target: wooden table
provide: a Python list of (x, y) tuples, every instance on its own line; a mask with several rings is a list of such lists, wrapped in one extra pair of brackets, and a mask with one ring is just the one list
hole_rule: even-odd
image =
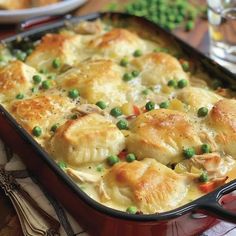
[[(2, 190), (0, 190), (0, 236), (21, 236), (22, 234), (19, 222), (15, 212), (11, 204), (4, 194)], [(207, 21), (198, 18), (195, 29), (189, 32), (186, 32), (182, 29), (178, 29), (174, 31), (174, 35), (175, 34), (188, 43), (205, 53), (208, 53), (208, 49), (209, 43), (207, 31), (208, 30), (207, 25)], [(75, 11), (75, 15), (83, 15), (92, 12), (99, 11), (100, 9), (104, 9), (104, 6), (111, 1), (107, 0), (88, 0), (87, 4)], [(0, 36), (9, 34), (9, 26), (0, 26)], [(129, 2), (126, 0), (120, 0), (117, 2)], [(15, 26), (10, 26), (11, 30), (15, 28)], [(200, 1), (203, 3), (206, 1)]]

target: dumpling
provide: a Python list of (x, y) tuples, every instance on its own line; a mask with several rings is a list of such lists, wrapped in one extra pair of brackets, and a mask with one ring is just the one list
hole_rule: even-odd
[(145, 44), (143, 40), (137, 35), (125, 29), (116, 28), (104, 34), (93, 39), (89, 42), (88, 47), (105, 56), (113, 58), (119, 58), (124, 56), (128, 56), (133, 54), (135, 50), (139, 49), (141, 50), (145, 50)]
[(220, 149), (226, 152), (226, 154), (232, 155), (235, 159), (236, 157), (236, 100), (234, 99), (223, 99), (219, 101), (213, 106), (213, 107), (209, 115), (209, 120), (208, 120), (210, 125), (216, 132), (215, 140), (218, 145), (219, 145)]
[(100, 188), (101, 192), (101, 196), (103, 196), (103, 201), (110, 201), (115, 203), (120, 206), (127, 207), (134, 204), (138, 209), (144, 213), (154, 213), (166, 211), (172, 209), (176, 206), (179, 205), (185, 196), (188, 190), (187, 184), (184, 177), (179, 175), (169, 168), (154, 160), (148, 158), (141, 161), (135, 161), (131, 163), (123, 162), (115, 164), (112, 168), (103, 178), (101, 184), (102, 188)]
[(60, 127), (52, 138), (50, 145), (51, 154), (57, 159), (61, 159), (74, 166), (78, 166), (83, 163), (90, 162), (95, 162), (102, 161), (110, 155), (116, 155), (124, 149), (125, 143), (125, 139), (123, 135), (119, 129), (111, 122), (101, 115), (95, 113), (91, 113), (75, 120), (70, 120)]
[(78, 61), (79, 55), (79, 49), (81, 45), (81, 37), (78, 35), (55, 34), (46, 34), (42, 39), (42, 40), (33, 52), (29, 56), (26, 61), (27, 64), (37, 69), (37, 70), (46, 69), (49, 71), (56, 71), (52, 65), (54, 59), (60, 60), (60, 65), (72, 65)]
[(67, 97), (63, 96), (59, 93), (51, 91), (46, 92), (48, 93), (43, 93), (40, 95), (26, 99), (17, 101), (10, 103), (8, 108), (15, 117), (19, 123), (31, 133), (32, 133), (32, 129), (36, 126), (40, 126), (42, 129), (44, 134), (49, 131), (52, 125), (59, 122), (59, 121), (63, 120), (63, 116), (67, 113), (75, 106), (74, 102)]
[(0, 71), (0, 102), (2, 102), (15, 98), (17, 94), (22, 93), (24, 93), (30, 90), (30, 89), (33, 85), (32, 80), (33, 82), (32, 77), (37, 73), (35, 69), (27, 65), (20, 61), (16, 60), (11, 62), (6, 66), (1, 68)]
[(140, 160), (144, 158), (151, 158), (155, 159), (163, 164), (172, 163), (183, 159), (182, 153), (184, 148), (195, 147), (201, 145), (201, 141), (198, 135), (197, 129), (195, 127), (194, 122), (190, 120), (187, 114), (180, 112), (172, 110), (164, 109), (158, 109), (140, 115), (134, 122), (130, 124), (130, 130), (131, 132), (127, 138), (127, 148), (129, 152), (135, 153), (138, 159)]
[(179, 91), (177, 95), (177, 98), (188, 105), (190, 105), (191, 109), (195, 111), (199, 109), (201, 107), (207, 107), (208, 109), (212, 108), (213, 105), (222, 98), (222, 97), (211, 91), (203, 88), (201, 88), (189, 86)]
[(118, 106), (126, 102), (126, 97), (125, 93), (127, 89), (127, 85), (122, 81), (122, 69), (120, 67), (110, 60), (94, 60), (86, 62), (80, 64), (75, 68), (70, 69), (65, 73), (59, 76), (57, 80), (59, 86), (63, 88), (68, 89), (77, 88), (82, 96), (90, 103), (95, 103), (100, 100), (102, 100), (107, 103), (114, 106)]
[(150, 86), (154, 86), (160, 84), (167, 84), (169, 80), (174, 79), (178, 80), (183, 79), (188, 79), (186, 74), (183, 70), (181, 65), (177, 59), (170, 55), (165, 53), (150, 53), (133, 60), (132, 63), (135, 66), (141, 71), (142, 83), (143, 85)]

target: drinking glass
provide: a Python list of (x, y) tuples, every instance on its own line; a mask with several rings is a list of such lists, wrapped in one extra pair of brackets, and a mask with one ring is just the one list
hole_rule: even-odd
[(208, 17), (209, 25), (210, 47), (210, 54), (212, 58), (236, 74), (236, 0), (208, 0)]

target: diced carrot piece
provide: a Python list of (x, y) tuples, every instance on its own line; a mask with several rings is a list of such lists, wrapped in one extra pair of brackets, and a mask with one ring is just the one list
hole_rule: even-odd
[(121, 159), (125, 159), (128, 153), (128, 152), (124, 150), (122, 151), (118, 154), (118, 157)]
[(202, 192), (207, 193), (208, 193), (212, 191), (216, 188), (224, 184), (228, 178), (228, 176), (224, 177), (223, 177), (219, 179), (213, 180), (212, 182), (202, 183), (204, 184), (199, 184), (199, 188)]
[(199, 187), (200, 190), (205, 193), (208, 193), (214, 190), (216, 187), (214, 182), (207, 182), (209, 183), (200, 184)]
[(140, 115), (141, 112), (140, 111), (139, 107), (135, 105), (133, 105), (134, 116), (135, 114), (136, 116)]

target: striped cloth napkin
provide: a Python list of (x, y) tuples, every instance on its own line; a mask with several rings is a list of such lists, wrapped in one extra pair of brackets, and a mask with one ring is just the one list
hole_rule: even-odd
[[(33, 178), (35, 177), (30, 176), (21, 160), (18, 156), (14, 154), (3, 144), (0, 139), (0, 165), (4, 167), (7, 172), (9, 171), (13, 176), (22, 189), (26, 191), (37, 203), (40, 207), (42, 209), (59, 222), (60, 224), (58, 235), (65, 236), (77, 236), (75, 235), (84, 236), (88, 236), (88, 235), (66, 210), (62, 206), (58, 201), (48, 194), (40, 184)], [(43, 227), (36, 216), (34, 221), (35, 227), (39, 227), (40, 231)], [(34, 218), (34, 209), (29, 209), (28, 216), (32, 223), (32, 218)], [(37, 233), (28, 233), (27, 235), (35, 236)], [(29, 226), (27, 230), (31, 231)], [(35, 216), (37, 215), (35, 211)]]

